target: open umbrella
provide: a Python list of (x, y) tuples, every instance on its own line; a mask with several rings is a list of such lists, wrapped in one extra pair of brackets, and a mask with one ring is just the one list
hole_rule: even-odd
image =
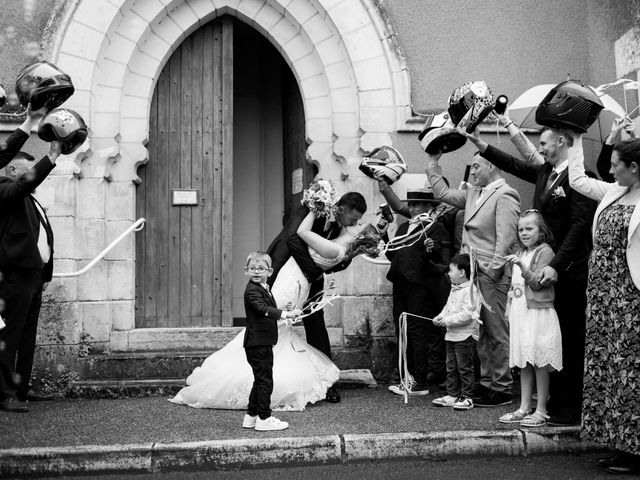
[[(512, 102), (509, 108), (509, 116), (514, 123), (521, 128), (536, 129), (543, 128), (535, 122), (535, 112), (539, 104), (554, 86), (554, 84), (542, 84), (530, 88)], [(614, 121), (618, 117), (625, 116), (625, 109), (607, 94), (597, 93), (604, 106), (597, 120), (584, 135), (584, 139), (591, 139), (599, 142), (603, 142), (609, 134)]]

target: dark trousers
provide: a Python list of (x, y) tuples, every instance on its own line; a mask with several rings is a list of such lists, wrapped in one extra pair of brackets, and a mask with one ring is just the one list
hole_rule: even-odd
[(475, 340), (470, 336), (462, 341), (446, 341), (446, 357), (447, 373), (446, 390), (448, 395), (456, 397), (463, 396), (472, 397), (474, 392), (475, 377), (474, 370)]
[(273, 387), (273, 377), (272, 373), (273, 367), (273, 346), (254, 346), (252, 347), (245, 347), (245, 354), (254, 374), (254, 382), (249, 397), (247, 413), (252, 416), (258, 415), (263, 420), (271, 417), (271, 410), (270, 406)]
[[(436, 377), (445, 378), (445, 353), (444, 330), (433, 325), (431, 321), (407, 315), (407, 367), (417, 384), (424, 386), (427, 382), (427, 376), (430, 372)], [(428, 318), (434, 318), (442, 309), (447, 300), (448, 288), (443, 276), (435, 277), (432, 286), (400, 281), (394, 281), (393, 286), (393, 313), (397, 338), (399, 334), (399, 318), (403, 311)]]
[[(308, 344), (316, 348), (326, 355), (327, 357), (331, 359), (331, 355), (330, 342), (324, 319), (323, 309), (303, 319), (303, 323), (305, 330), (306, 340)], [(323, 277), (315, 281), (310, 285), (309, 299), (324, 289), (324, 279)]]
[(0, 399), (26, 393), (29, 389), (35, 350), (37, 328), (42, 298), (42, 270), (3, 268), (0, 284), (0, 297), (4, 302), (4, 309), (1, 314), (7, 326), (0, 331)]
[(579, 418), (581, 413), (582, 401), (585, 337), (586, 309), (587, 301), (586, 297), (587, 279), (585, 274), (584, 280), (560, 277), (558, 282), (554, 285), (555, 293), (555, 308), (558, 316), (562, 339), (562, 351), (563, 369), (550, 375), (550, 403), (549, 407), (554, 413), (564, 411)]

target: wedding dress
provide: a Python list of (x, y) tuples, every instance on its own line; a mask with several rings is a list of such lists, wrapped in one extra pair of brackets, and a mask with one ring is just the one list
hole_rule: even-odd
[[(326, 355), (308, 344), (288, 326), (283, 325), (278, 328), (278, 342), (273, 348), (274, 359), (273, 370), (274, 389), (271, 398), (271, 409), (277, 410), (303, 411), (308, 403), (314, 403), (325, 398), (327, 390), (338, 380), (339, 370)], [(188, 386), (184, 388), (170, 401), (196, 408), (246, 409), (253, 381), (253, 373), (246, 359), (243, 344), (245, 329), (224, 347), (207, 358), (200, 367), (196, 368), (186, 380)], [(283, 309), (288, 303), (300, 309), (308, 297), (310, 285), (295, 260), (291, 257), (281, 269), (271, 290), (278, 306)], [(325, 259), (310, 249), (312, 257), (321, 268), (327, 269), (344, 259), (344, 247), (335, 259)]]

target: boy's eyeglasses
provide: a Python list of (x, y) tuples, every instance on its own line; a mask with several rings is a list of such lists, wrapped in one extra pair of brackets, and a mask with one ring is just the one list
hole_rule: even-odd
[(268, 269), (268, 268), (260, 266), (261, 267), (245, 267), (245, 271), (247, 271), (251, 273), (261, 273), (259, 274), (265, 273)]

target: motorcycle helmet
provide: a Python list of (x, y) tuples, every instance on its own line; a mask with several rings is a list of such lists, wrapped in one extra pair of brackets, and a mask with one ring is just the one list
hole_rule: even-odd
[(61, 71), (54, 64), (43, 61), (34, 63), (23, 68), (18, 75), (16, 81), (15, 90), (21, 104), (26, 107), (30, 102), (34, 111), (45, 106), (49, 111), (59, 106), (71, 96), (75, 90), (71, 80), (70, 76)]
[(74, 152), (86, 140), (88, 133), (87, 126), (81, 116), (76, 112), (70, 109), (62, 108), (57, 108), (46, 114), (39, 123), (38, 132), (38, 136), (43, 140), (47, 142), (58, 141), (62, 142), (62, 148), (61, 153), (66, 155)]
[(0, 83), (0, 109), (5, 104), (7, 99), (6, 92), (3, 86)]
[(584, 134), (597, 119), (600, 112), (604, 107), (603, 103), (593, 89), (577, 80), (567, 80), (557, 85), (549, 92), (536, 109), (535, 118), (537, 124), (553, 128), (564, 128), (576, 131)]
[(381, 177), (390, 184), (398, 180), (407, 169), (407, 165), (398, 151), (390, 146), (381, 146), (366, 154), (361, 161), (359, 168), (364, 174), (372, 178)]
[(449, 102), (448, 112), (454, 126), (459, 126), (462, 121), (466, 120), (467, 132), (472, 132), (487, 116), (492, 110), (494, 106), (493, 94), (491, 90), (484, 81), (475, 81), (464, 84), (453, 91), (449, 98)]
[(443, 112), (433, 117), (428, 127), (422, 130), (418, 136), (423, 150), (427, 153), (434, 154), (440, 152), (450, 152), (461, 148), (466, 142), (466, 137), (459, 133), (451, 121), (448, 112)]

